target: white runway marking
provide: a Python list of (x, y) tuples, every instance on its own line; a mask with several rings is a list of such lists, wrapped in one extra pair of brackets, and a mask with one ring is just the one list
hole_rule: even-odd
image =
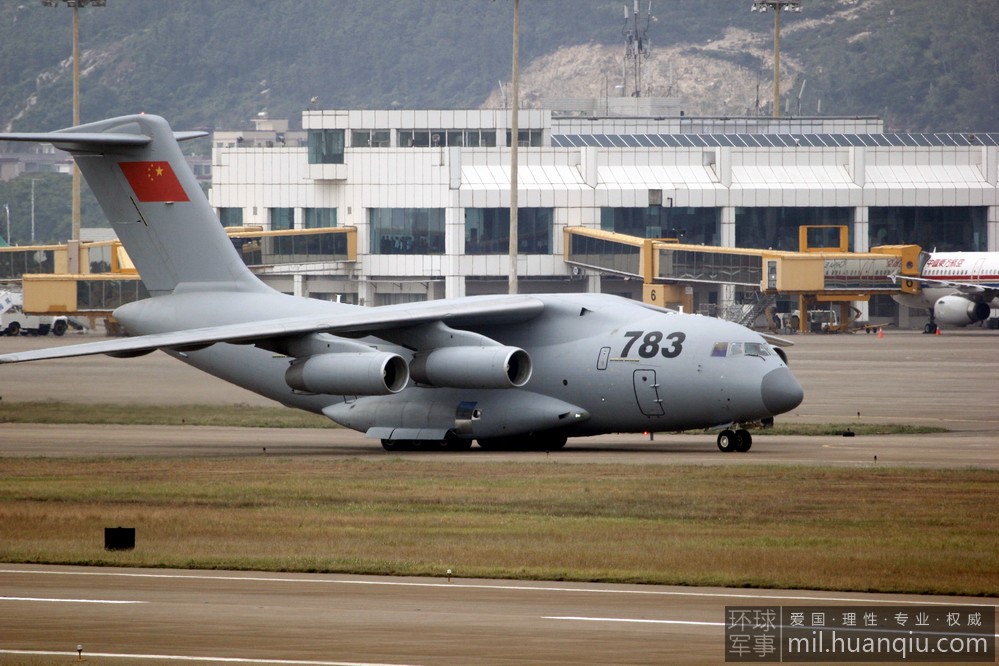
[[(572, 616), (543, 616), (542, 619), (553, 620), (597, 622), (627, 623), (706, 626), (725, 626), (724, 622), (687, 621), (677, 620), (662, 620), (621, 618)], [(883, 633), (887, 630), (880, 628), (858, 628), (851, 631), (862, 633)], [(946, 633), (921, 631), (920, 635), (924, 634), (944, 636), (953, 636)], [(779, 629), (795, 629), (793, 625), (775, 625)], [(999, 638), (999, 634), (990, 635), (986, 633), (980, 636)], [(905, 633), (899, 630), (893, 633)]]
[[(188, 662), (222, 663), (303, 666), (406, 666), (402, 664), (387, 664), (364, 662), (319, 661), (303, 660), (259, 659), (232, 657), (214, 657), (171, 655), (106, 653), (83, 651), (84, 658), (99, 658), (132, 659), (144, 661), (154, 660)], [(79, 656), (76, 652), (40, 651), (24, 650), (10, 650), (0, 649), (0, 654), (42, 657), (71, 657), (75, 659)]]
[(541, 619), (572, 621), (601, 622), (652, 624), (683, 625), (706, 626), (725, 626), (725, 623), (721, 622), (688, 621), (621, 618), (589, 617), (567, 616), (548, 616)]
[(149, 602), (144, 601), (124, 600), (77, 599), (55, 598), (12, 597), (8, 596), (0, 596), (0, 601), (37, 602), (73, 603), (92, 604), (144, 604)]
[[(0, 574), (127, 577), (135, 578), (264, 582), (273, 583), (277, 582), (320, 585), (358, 585), (520, 591), (525, 592), (587, 593), (598, 594), (649, 595), (655, 596), (785, 601), (786, 602), (838, 602), (899, 604), (900, 598), (879, 598), (859, 593), (855, 597), (814, 595), (799, 595), (762, 590), (758, 593), (744, 592), (705, 592), (656, 589), (654, 585), (646, 589), (623, 589), (580, 587), (564, 587), (449, 582), (425, 582), (382, 580), (356, 580), (262, 576), (247, 576), (187, 573), (181, 574), (95, 571), (0, 570)], [(910, 595), (900, 595), (908, 605), (953, 605), (955, 601), (939, 601), (915, 599)], [(970, 606), (992, 606), (988, 603), (977, 603), (969, 598), (960, 603)]]

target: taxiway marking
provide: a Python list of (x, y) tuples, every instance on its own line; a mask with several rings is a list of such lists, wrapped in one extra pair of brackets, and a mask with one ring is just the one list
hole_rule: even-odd
[(724, 622), (687, 621), (673, 620), (661, 620), (630, 618), (585, 617), (583, 616), (546, 616), (541, 619), (572, 621), (601, 622), (630, 623), (649, 624), (684, 625), (707, 626), (725, 626)]
[(90, 599), (47, 598), (23, 597), (0, 596), (0, 601), (33, 602), (75, 603), (90, 604), (110, 604), (114, 605), (143, 604), (150, 603), (145, 601), (129, 600), (112, 600)]
[[(193, 662), (277, 665), (304, 666), (406, 666), (402, 664), (388, 664), (364, 662), (319, 661), (303, 660), (265, 659), (230, 657), (217, 657), (147, 654), (83, 652), (86, 657), (97, 657), (121, 659), (133, 659), (145, 661), (151, 660)], [(0, 654), (17, 655), (41, 657), (77, 657), (81, 656), (74, 652), (19, 650), (12, 650), (0, 649)]]

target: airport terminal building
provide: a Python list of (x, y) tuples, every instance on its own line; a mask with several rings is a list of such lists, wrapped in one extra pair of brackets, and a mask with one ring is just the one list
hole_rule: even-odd
[[(912, 243), (931, 250), (999, 251), (999, 134), (888, 134), (876, 118), (703, 118), (643, 115), (621, 116), (579, 108), (572, 111), (533, 109), (519, 112), (518, 153), (518, 280), (521, 293), (591, 291), (642, 298), (642, 283), (627, 271), (583, 270), (566, 259), (566, 229), (584, 227), (644, 238), (675, 238), (686, 244), (797, 251), (801, 225), (847, 225), (851, 251), (863, 252), (876, 245)], [(287, 122), (260, 118), (254, 131), (214, 133), (211, 200), (224, 225), (277, 230), (352, 228), (356, 252), (348, 262), (336, 257), (265, 266), (258, 272), (274, 286), (289, 293), (374, 305), (508, 291), (511, 112), (503, 110), (311, 110), (303, 112), (301, 131), (288, 130)], [(738, 288), (693, 284), (695, 310), (741, 298)], [(898, 307), (886, 297), (871, 310)]]

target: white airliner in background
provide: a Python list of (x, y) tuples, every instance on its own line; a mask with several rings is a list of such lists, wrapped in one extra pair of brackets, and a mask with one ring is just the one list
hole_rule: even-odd
[(983, 322), (990, 317), (992, 308), (999, 308), (999, 252), (923, 252), (920, 259), (921, 268), (919, 277), (905, 276), (893, 276), (898, 281), (910, 281), (921, 285), (921, 292), (916, 294), (903, 293), (892, 297), (900, 304), (911, 307), (929, 309), (931, 318), (924, 328), (924, 333), (935, 333), (939, 324), (962, 326)]

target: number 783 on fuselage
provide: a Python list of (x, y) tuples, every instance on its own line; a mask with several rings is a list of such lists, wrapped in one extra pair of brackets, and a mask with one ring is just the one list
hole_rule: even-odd
[[(707, 317), (686, 315), (602, 294), (531, 296), (543, 304), (543, 312), (529, 322), (478, 330), (505, 347), (525, 350), (531, 367), (531, 379), (517, 387), (476, 390), (414, 386), (399, 394), (350, 399), (322, 411), (340, 423), (381, 438), (386, 448), (469, 445), (472, 438), (486, 449), (549, 449), (562, 447), (568, 437), (634, 432), (662, 432), (709, 428), (721, 429), (717, 445), (724, 451), (747, 451), (753, 440), (746, 426), (772, 423), (774, 417), (798, 407), (804, 397), (801, 387), (788, 368), (784, 351), (762, 336), (736, 324)], [(425, 414), (447, 415), (435, 429), (425, 419)], [(429, 426), (432, 432), (423, 440), (421, 428)], [(420, 404), (411, 420), (406, 412)], [(393, 426), (382, 425), (395, 413)]]

